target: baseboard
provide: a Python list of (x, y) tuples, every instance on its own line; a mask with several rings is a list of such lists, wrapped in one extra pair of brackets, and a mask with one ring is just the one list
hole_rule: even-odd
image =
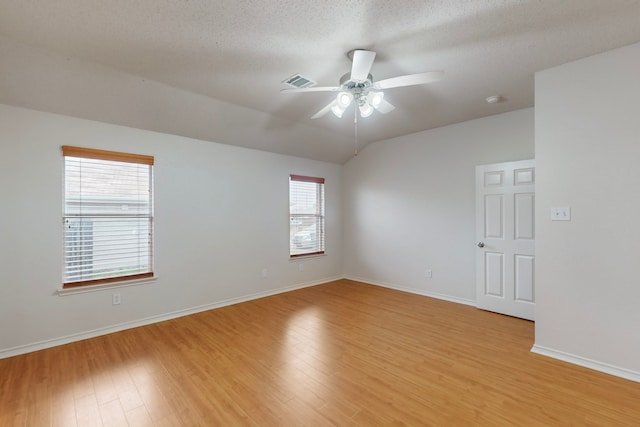
[(636, 382), (640, 382), (640, 372), (638, 372), (618, 367), (605, 363), (586, 358), (535, 344), (531, 349), (531, 352), (559, 360), (576, 365), (602, 372)]
[(336, 276), (315, 281), (307, 282), (295, 285), (257, 293), (181, 310), (118, 324), (83, 332), (37, 342), (6, 349), (0, 350), (0, 359), (11, 357), (91, 338), (164, 321), (173, 319), (205, 311), (279, 294), (322, 284), (341, 279), (343, 276)]
[(476, 307), (476, 301), (446, 295), (408, 287), (405, 287), (389, 283), (381, 282), (355, 276), (345, 275), (344, 278), (350, 280), (356, 281), (396, 290), (420, 295), (465, 305)]

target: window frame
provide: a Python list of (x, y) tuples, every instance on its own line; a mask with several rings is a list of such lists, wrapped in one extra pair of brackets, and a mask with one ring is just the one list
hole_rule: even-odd
[[(149, 236), (144, 247), (148, 247), (148, 255), (149, 259), (147, 271), (141, 273), (125, 274), (97, 279), (91, 279), (76, 281), (67, 281), (67, 265), (68, 261), (66, 251), (65, 233), (63, 230), (63, 268), (62, 289), (78, 288), (109, 284), (124, 284), (154, 277), (154, 167), (154, 156), (120, 152), (64, 145), (61, 148), (63, 160), (63, 206), (62, 223), (65, 228), (67, 218), (91, 218), (97, 216), (93, 214), (71, 214), (65, 210), (68, 196), (67, 189), (67, 178), (66, 157), (70, 157), (130, 163), (149, 166), (149, 209), (147, 214), (143, 214), (138, 217), (149, 219)], [(118, 215), (111, 215), (108, 217), (121, 217)], [(134, 217), (131, 215), (124, 215), (122, 217)]]
[[(289, 177), (289, 218), (290, 223), (289, 232), (289, 255), (290, 259), (295, 259), (305, 257), (324, 255), (326, 248), (326, 231), (325, 198), (325, 179), (320, 177), (314, 177), (302, 175), (291, 174)], [(316, 246), (313, 251), (301, 253), (292, 253), (291, 219), (297, 217), (308, 217), (315, 218), (314, 223), (316, 226), (316, 236), (320, 236), (321, 241)], [(304, 213), (306, 214), (295, 213), (291, 211), (291, 194), (293, 182), (300, 182), (313, 183), (317, 184), (316, 191), (321, 190), (316, 195), (318, 202), (316, 205), (316, 212), (313, 214)], [(318, 227), (320, 230), (318, 233)]]

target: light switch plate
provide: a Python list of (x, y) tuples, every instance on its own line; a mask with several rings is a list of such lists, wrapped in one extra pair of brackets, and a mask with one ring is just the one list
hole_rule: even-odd
[(551, 210), (551, 220), (554, 221), (570, 221), (571, 219), (571, 211), (570, 207), (552, 207)]

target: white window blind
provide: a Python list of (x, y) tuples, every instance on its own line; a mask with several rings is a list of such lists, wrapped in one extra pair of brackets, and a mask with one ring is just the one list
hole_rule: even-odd
[(324, 217), (325, 213), (324, 198), (324, 178), (319, 178), (296, 175), (290, 175), (290, 257), (294, 257), (318, 254), (323, 254), (325, 250), (325, 222)]
[(72, 287), (153, 276), (152, 248), (153, 238), (153, 157), (65, 146), (63, 148), (64, 164), (64, 287)]

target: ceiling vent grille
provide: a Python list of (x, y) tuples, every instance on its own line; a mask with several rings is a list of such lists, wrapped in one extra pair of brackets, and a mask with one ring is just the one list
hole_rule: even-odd
[(314, 86), (318, 83), (298, 74), (295, 74), (290, 77), (286, 79), (281, 83), (283, 83), (294, 88), (305, 88)]

